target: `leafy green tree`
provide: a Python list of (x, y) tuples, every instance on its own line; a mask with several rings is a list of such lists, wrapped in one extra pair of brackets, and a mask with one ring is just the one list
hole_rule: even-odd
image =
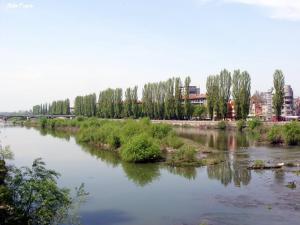
[(123, 90), (121, 88), (117, 88), (116, 90), (115, 88), (114, 95), (114, 104), (115, 114), (115, 118), (122, 118), (123, 114), (123, 101), (122, 103), (123, 97)]
[(195, 105), (193, 112), (193, 116), (199, 119), (202, 119), (206, 117), (207, 113), (207, 108), (203, 105), (197, 105), (196, 107)]
[(241, 107), (241, 82), (242, 80), (241, 75), (242, 77), (240, 70), (236, 70), (233, 72), (232, 83), (232, 94), (234, 102), (235, 109), (236, 119), (239, 119), (238, 120), (242, 118)]
[(214, 112), (215, 100), (214, 95), (215, 97), (214, 88), (214, 77), (215, 76), (211, 75), (207, 77), (206, 85), (207, 95), (207, 109), (210, 119), (212, 120), (214, 116)]
[(140, 114), (139, 110), (138, 95), (138, 88), (136, 85), (132, 90), (131, 88), (131, 93), (132, 109), (132, 116), (135, 118), (139, 118)]
[(190, 77), (186, 77), (185, 81), (184, 92), (184, 111), (185, 117), (186, 119), (190, 119), (192, 115), (192, 107), (191, 103), (189, 99), (189, 89), (191, 81)]
[(235, 106), (236, 119), (247, 119), (249, 112), (250, 108), (251, 88), (251, 79), (249, 73), (245, 71), (241, 73), (240, 70), (235, 70), (233, 74), (232, 85), (232, 94)]
[(13, 158), (13, 153), (7, 148), (3, 148), (0, 144), (0, 224), (7, 224), (21, 225), (25, 224), (38, 225), (63, 224), (69, 223), (74, 224), (78, 219), (75, 211), (71, 212), (71, 209), (79, 209), (80, 204), (84, 202), (85, 198), (88, 194), (84, 190), (84, 185), (81, 185), (76, 191), (76, 197), (72, 198), (68, 189), (59, 188), (57, 184), (57, 179), (60, 175), (56, 172), (45, 168), (45, 163), (40, 159), (34, 160), (31, 168), (27, 167), (17, 168), (13, 166), (6, 167), (5, 160)]
[(175, 107), (174, 105), (175, 109), (175, 118), (180, 120), (181, 118), (182, 120), (182, 101), (181, 84), (181, 80), (178, 76), (176, 79), (175, 77)]
[(127, 117), (131, 117), (133, 115), (132, 110), (132, 99), (131, 88), (127, 88), (125, 94), (124, 110), (124, 116)]
[(274, 89), (275, 91), (273, 98), (273, 106), (277, 119), (279, 119), (281, 115), (282, 109), (284, 102), (284, 91), (285, 79), (282, 71), (280, 70), (276, 70), (273, 76)]
[(231, 91), (230, 93), (231, 87), (231, 76), (230, 72), (225, 69), (220, 72), (219, 79), (220, 84), (219, 85), (219, 102), (220, 112), (223, 119), (225, 119), (227, 115), (228, 108), (227, 105), (230, 98)]
[(248, 72), (247, 71), (243, 71), (241, 75), (241, 92), (240, 97), (241, 103), (240, 101), (241, 113), (241, 118), (245, 120), (248, 117), (250, 109), (251, 91), (251, 78)]

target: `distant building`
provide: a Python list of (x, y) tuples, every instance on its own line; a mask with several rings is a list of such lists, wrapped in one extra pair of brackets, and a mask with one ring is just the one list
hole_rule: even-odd
[(296, 98), (294, 100), (294, 112), (295, 116), (300, 116), (300, 97)]
[(207, 98), (206, 94), (190, 94), (189, 98), (190, 102), (194, 105), (206, 105), (207, 103)]
[(282, 111), (282, 116), (285, 117), (294, 116), (294, 101), (293, 90), (290, 85), (285, 85), (284, 88), (284, 103)]
[[(200, 88), (196, 86), (189, 86), (189, 95), (200, 95)], [(185, 94), (185, 87), (181, 87), (181, 92), (183, 97)]]
[(266, 121), (271, 121), (273, 117), (273, 88), (272, 88), (267, 91), (268, 92), (263, 92), (262, 95), (262, 100), (261, 111), (262, 109), (261, 117)]

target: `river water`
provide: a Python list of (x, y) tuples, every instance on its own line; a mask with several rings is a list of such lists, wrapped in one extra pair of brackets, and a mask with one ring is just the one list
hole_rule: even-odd
[[(222, 157), (226, 161), (222, 164), (194, 169), (170, 168), (160, 164), (130, 164), (120, 161), (117, 156), (113, 153), (79, 145), (74, 137), (61, 133), (49, 133), (33, 129), (18, 127), (0, 126), (0, 139), (3, 145), (9, 145), (16, 156), (12, 162), (17, 166), (30, 166), (34, 159), (40, 157), (45, 161), (48, 167), (62, 173), (58, 185), (72, 189), (85, 182), (85, 188), (90, 194), (86, 202), (82, 207), (80, 213), (82, 224), (89, 225), (110, 225), (114, 224), (135, 225), (178, 225), (182, 224), (193, 225), (205, 224), (211, 225), (300, 225), (300, 177), (290, 171), (277, 170), (273, 171), (250, 171), (246, 168), (253, 160), (260, 159), (272, 162), (300, 161), (300, 148), (279, 148), (264, 146), (257, 146), (249, 135), (226, 132), (204, 131), (188, 128), (177, 129), (183, 137), (191, 139), (219, 151), (218, 157)], [(298, 185), (296, 189), (292, 190), (284, 186), (291, 181), (295, 181)]]

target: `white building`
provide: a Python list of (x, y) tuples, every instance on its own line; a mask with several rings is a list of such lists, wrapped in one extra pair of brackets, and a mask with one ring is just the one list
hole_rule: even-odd
[(270, 121), (272, 120), (273, 112), (273, 88), (272, 88), (267, 91), (262, 93), (263, 99), (262, 110), (262, 114), (266, 121)]
[(294, 116), (294, 101), (293, 90), (290, 85), (285, 85), (284, 88), (284, 103), (282, 111), (282, 115), (283, 117)]

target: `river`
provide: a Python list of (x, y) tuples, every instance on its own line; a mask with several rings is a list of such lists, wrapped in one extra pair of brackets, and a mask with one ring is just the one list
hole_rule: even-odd
[[(58, 185), (71, 189), (85, 182), (85, 188), (90, 194), (86, 203), (82, 206), (80, 214), (83, 225), (110, 225), (114, 224), (135, 225), (197, 225), (201, 224), (214, 225), (300, 225), (300, 177), (289, 171), (276, 170), (272, 171), (250, 171), (246, 168), (253, 160), (260, 159), (276, 162), (300, 161), (300, 148), (279, 148), (256, 145), (254, 141), (245, 134), (238, 134), (231, 132), (203, 131), (198, 129), (182, 128), (177, 131), (184, 137), (201, 143), (219, 151), (218, 156), (226, 160), (222, 164), (194, 169), (176, 169), (167, 167), (160, 163), (154, 164), (131, 164), (120, 161), (116, 154), (84, 146), (78, 144), (73, 136), (66, 134), (54, 132), (49, 133), (30, 128), (14, 127), (1, 125), (0, 130), (0, 139), (3, 145), (9, 145), (15, 156), (11, 163), (17, 166), (30, 166), (34, 159), (40, 157), (46, 162), (48, 168), (54, 169), (62, 174)], [(284, 186), (290, 181), (296, 181), (298, 187), (293, 190)]]

